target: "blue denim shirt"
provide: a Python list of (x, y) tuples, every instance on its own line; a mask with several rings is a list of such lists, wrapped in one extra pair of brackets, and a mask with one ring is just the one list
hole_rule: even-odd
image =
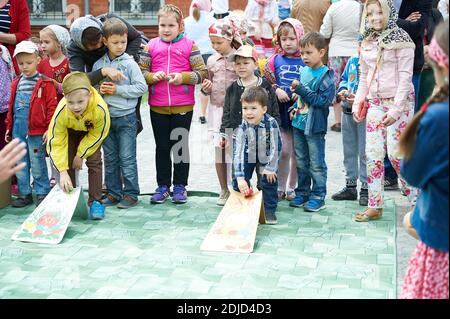
[[(321, 76), (320, 81), (315, 81), (314, 85), (310, 88), (301, 85), (297, 86), (295, 91), (309, 107), (305, 130), (305, 135), (309, 135), (327, 132), (327, 120), (329, 112), (329, 109), (335, 96), (336, 92), (334, 80), (334, 72), (329, 69)], [(297, 109), (297, 104), (296, 104), (288, 110), (290, 111), (293, 109)]]
[(233, 159), (234, 172), (235, 177), (245, 177), (244, 170), (244, 164), (257, 162), (261, 164), (261, 168), (270, 172), (277, 172), (278, 168), (278, 162), (281, 154), (282, 144), (280, 130), (277, 121), (272, 117), (266, 113), (259, 125), (251, 125), (244, 120), (242, 124), (238, 128), (235, 141), (235, 149)]

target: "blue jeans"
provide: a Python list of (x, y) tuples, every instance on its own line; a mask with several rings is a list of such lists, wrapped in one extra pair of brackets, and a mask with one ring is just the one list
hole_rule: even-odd
[(415, 100), (414, 113), (416, 113), (419, 109), (419, 97), (420, 85), (421, 73), (417, 74), (413, 74), (412, 80), (415, 92)]
[(32, 189), (30, 185), (30, 178), (33, 177), (35, 191), (37, 196), (47, 195), (50, 191), (50, 187), (46, 159), (46, 150), (45, 145), (42, 141), (42, 135), (32, 136), (28, 136), (28, 116), (30, 105), (30, 100), (31, 94), (17, 92), (15, 99), (14, 110), (13, 128), (12, 133), (12, 138), (18, 138), (27, 144), (27, 153), (19, 162), (25, 162), (27, 166), (16, 174), (18, 184), (19, 194), (22, 196), (32, 195)]
[[(263, 196), (264, 206), (265, 212), (270, 213), (275, 213), (277, 208), (278, 200), (278, 196), (277, 192), (278, 188), (278, 182), (276, 181), (273, 183), (269, 183), (265, 175), (262, 175), (259, 182), (263, 192)], [(246, 182), (250, 186), (250, 181), (252, 177), (254, 171), (257, 166), (257, 163), (244, 163), (244, 173)], [(233, 179), (232, 184), (235, 191), (239, 191), (237, 180), (233, 174)]]
[(305, 135), (303, 130), (295, 128), (293, 130), (294, 146), (297, 163), (298, 185), (295, 191), (297, 196), (303, 196), (310, 199), (325, 200), (326, 192), (327, 172), (327, 168), (325, 160), (325, 135), (324, 133), (307, 136)]
[(108, 193), (119, 201), (124, 195), (128, 195), (137, 200), (139, 194), (138, 171), (137, 167), (136, 152), (137, 118), (135, 112), (128, 115), (120, 117), (111, 118), (111, 122), (109, 134), (102, 144), (104, 152), (105, 172), (105, 181)]

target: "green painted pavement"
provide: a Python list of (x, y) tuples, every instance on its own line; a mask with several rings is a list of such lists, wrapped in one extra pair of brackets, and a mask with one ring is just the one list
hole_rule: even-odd
[(58, 246), (11, 241), (10, 237), (32, 211), (32, 206), (26, 210), (8, 208), (0, 210), (0, 298), (396, 298), (395, 234), (395, 206), (392, 200), (387, 200), (383, 219), (367, 223), (357, 223), (352, 220), (354, 213), (362, 209), (356, 202), (339, 202), (327, 201), (327, 209), (313, 214), (289, 207), (285, 200), (279, 205), (277, 226), (259, 225), (253, 254), (202, 252), (199, 247), (222, 208), (215, 205), (216, 198), (206, 193), (190, 197), (188, 204), (176, 206), (169, 202), (162, 205), (148, 205), (149, 196), (142, 196), (138, 206), (128, 210), (119, 210), (114, 207), (107, 209), (106, 219), (101, 222), (73, 219), (62, 242)]

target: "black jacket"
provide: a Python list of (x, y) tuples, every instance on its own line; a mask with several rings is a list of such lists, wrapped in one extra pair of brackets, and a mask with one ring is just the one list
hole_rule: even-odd
[[(231, 84), (227, 89), (225, 98), (222, 121), (221, 130), (220, 128), (221, 133), (225, 133), (227, 129), (236, 129), (242, 122), (242, 108), (241, 97), (245, 88), (239, 78)], [(258, 76), (258, 85), (266, 90), (269, 96), (269, 102), (267, 108), (267, 113), (276, 119), (277, 123), (280, 125), (281, 120), (280, 119), (279, 109), (276, 95), (272, 87), (267, 80), (266, 80)]]
[[(432, 7), (432, 0), (403, 0), (400, 7), (399, 12), (399, 18), (397, 22), (398, 26), (405, 30), (411, 37), (415, 44), (414, 69), (414, 74), (419, 74), (422, 70), (424, 63), (423, 38), (425, 30)], [(421, 13), (421, 18), (416, 22), (410, 22), (405, 19), (412, 13), (417, 11)]]

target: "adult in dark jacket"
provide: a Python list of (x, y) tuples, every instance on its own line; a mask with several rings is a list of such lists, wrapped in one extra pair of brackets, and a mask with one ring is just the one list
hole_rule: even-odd
[(402, 2), (399, 10), (397, 24), (408, 33), (415, 44), (414, 68), (413, 73), (413, 82), (415, 90), (416, 99), (415, 112), (418, 110), (418, 95), (420, 88), (420, 77), (424, 63), (424, 58), (423, 39), (429, 15), (432, 8), (432, 0), (402, 0)]
[[(95, 85), (107, 77), (113, 81), (117, 81), (125, 76), (121, 72), (112, 68), (103, 68), (96, 71), (92, 72), (92, 68), (95, 62), (101, 58), (107, 53), (107, 47), (103, 44), (102, 33), (103, 24), (106, 19), (114, 17), (119, 19), (126, 24), (128, 29), (127, 46), (126, 53), (134, 57), (135, 61), (139, 62), (139, 53), (145, 38), (142, 33), (136, 29), (124, 19), (113, 13), (109, 13), (95, 17), (90, 15), (76, 19), (70, 28), (71, 40), (67, 49), (71, 72), (76, 71), (86, 72), (92, 84)], [(141, 97), (136, 107), (136, 113), (138, 121), (138, 133), (142, 131), (142, 123), (140, 113), (140, 109)]]

